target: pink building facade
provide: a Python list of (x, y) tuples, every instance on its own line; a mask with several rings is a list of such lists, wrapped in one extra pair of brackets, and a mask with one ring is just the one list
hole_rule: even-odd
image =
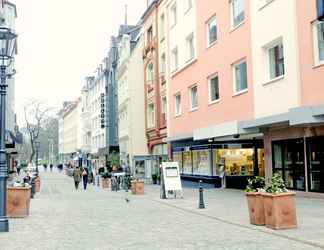
[[(186, 30), (181, 26), (181, 20), (191, 13), (187, 5), (183, 7), (179, 1), (169, 1), (169, 22), (173, 23), (168, 30), (168, 61), (170, 69), (168, 84), (168, 141), (172, 148), (170, 155), (174, 161), (178, 161), (183, 179), (197, 180), (201, 179), (219, 186), (234, 188), (244, 188), (247, 178), (256, 175), (262, 175), (268, 179), (276, 172), (280, 173), (284, 179), (288, 188), (314, 194), (324, 192), (324, 150), (324, 86), (324, 23), (317, 20), (316, 0), (306, 1), (284, 0), (262, 1), (232, 0), (223, 1), (189, 1), (194, 12), (194, 31)], [(179, 18), (173, 17), (176, 12)]]

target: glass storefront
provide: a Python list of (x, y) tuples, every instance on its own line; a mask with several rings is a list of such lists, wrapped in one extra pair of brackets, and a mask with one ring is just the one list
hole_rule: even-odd
[(316, 138), (311, 138), (307, 139), (307, 149), (308, 169), (308, 173), (309, 191), (316, 192), (324, 192), (324, 137), (314, 137)]
[(304, 139), (294, 139), (290, 140), (279, 141), (273, 142), (273, 173), (278, 172), (283, 178), (288, 189), (292, 189), (299, 190), (305, 190), (305, 168), (304, 145)]
[(192, 158), (191, 151), (187, 151), (183, 152), (183, 174), (192, 174)]
[(178, 152), (173, 152), (173, 160), (174, 162), (178, 162), (179, 163), (179, 167), (180, 173), (183, 173), (183, 166), (182, 155), (182, 151)]
[(210, 150), (206, 149), (207, 150), (194, 150), (192, 151), (193, 159), (193, 174), (200, 175), (211, 175), (210, 160)]

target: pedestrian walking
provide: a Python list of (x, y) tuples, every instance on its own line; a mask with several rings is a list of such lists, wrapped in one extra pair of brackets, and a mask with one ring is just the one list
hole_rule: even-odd
[(75, 185), (75, 189), (78, 190), (78, 187), (81, 180), (81, 177), (82, 173), (79, 167), (76, 167), (73, 172), (73, 177)]
[(46, 172), (47, 170), (47, 164), (43, 164), (43, 167)]
[(50, 170), (52, 173), (53, 169), (53, 164), (50, 164)]
[(83, 172), (82, 173), (83, 184), (84, 190), (86, 190), (88, 182), (89, 171), (88, 168), (84, 168)]

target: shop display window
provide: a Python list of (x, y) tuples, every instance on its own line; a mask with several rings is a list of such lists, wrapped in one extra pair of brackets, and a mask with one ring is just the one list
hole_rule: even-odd
[(228, 176), (248, 176), (254, 174), (253, 163), (253, 149), (249, 148), (250, 149), (215, 149), (213, 155), (214, 153), (215, 169), (216, 175), (221, 175), (223, 170), (223, 166), (225, 166), (225, 174)]
[(322, 137), (317, 137), (315, 138), (309, 138), (307, 141), (307, 149), (308, 166), (309, 178), (308, 176), (309, 184), (309, 190), (315, 192), (324, 192), (324, 138)]
[(206, 149), (207, 150), (196, 150), (192, 151), (193, 165), (193, 174), (200, 175), (211, 175), (210, 160), (210, 150)]
[(183, 153), (183, 173), (186, 174), (192, 174), (192, 158), (191, 151), (186, 151), (184, 152)]
[(178, 162), (180, 171), (180, 173), (183, 173), (183, 165), (182, 156), (182, 152), (173, 152), (173, 160), (174, 162)]

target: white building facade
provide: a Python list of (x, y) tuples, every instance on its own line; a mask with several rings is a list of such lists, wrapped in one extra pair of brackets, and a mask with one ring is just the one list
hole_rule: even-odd
[(128, 33), (123, 35), (119, 47), (119, 59), (117, 76), (118, 88), (118, 114), (119, 136), (120, 158), (121, 163), (128, 165), (134, 174), (136, 161), (148, 155), (147, 145), (147, 141), (145, 133), (145, 109), (143, 61), (143, 51), (142, 49), (144, 45), (143, 36), (140, 31), (140, 27), (136, 27)]

